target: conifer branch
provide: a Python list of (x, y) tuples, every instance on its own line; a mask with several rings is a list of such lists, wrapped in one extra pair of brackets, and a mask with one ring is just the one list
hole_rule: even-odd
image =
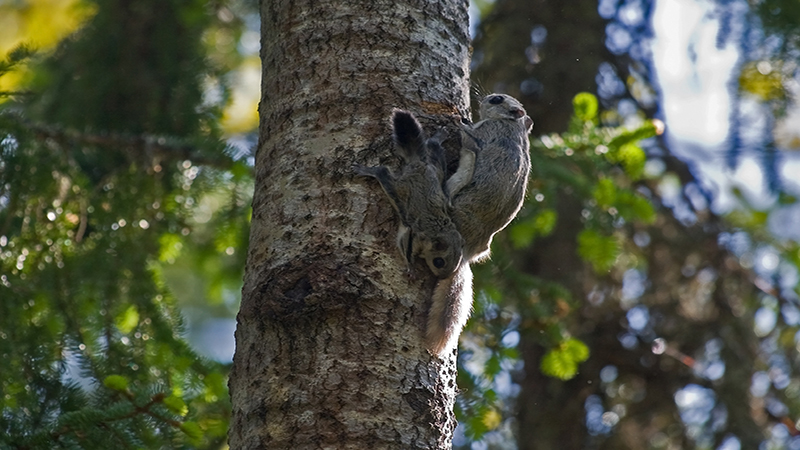
[(223, 147), (216, 155), (211, 155), (191, 140), (174, 136), (158, 135), (144, 133), (135, 135), (113, 132), (99, 132), (83, 131), (51, 124), (36, 123), (12, 113), (2, 113), (2, 118), (13, 122), (39, 140), (51, 140), (63, 146), (67, 144), (76, 144), (96, 146), (120, 150), (133, 159), (143, 159), (174, 161), (189, 160), (194, 164), (201, 165), (223, 170), (230, 169), (233, 161), (222, 145), (211, 142), (211, 146)]

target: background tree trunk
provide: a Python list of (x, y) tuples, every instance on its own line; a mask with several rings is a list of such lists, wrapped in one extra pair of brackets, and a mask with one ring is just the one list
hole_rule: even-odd
[[(482, 23), (475, 43), (476, 55), (475, 79), (485, 89), (506, 92), (521, 99), (534, 122), (533, 136), (565, 131), (573, 111), (571, 99), (581, 91), (597, 92), (596, 67), (613, 57), (603, 44), (605, 22), (597, 13), (597, 2), (585, 0), (572, 3), (567, 7), (557, 2), (518, 0), (499, 0)], [(581, 449), (586, 443), (584, 400), (591, 393), (582, 377), (566, 382), (543, 375), (538, 369), (546, 350), (536, 339), (537, 330), (528, 330), (522, 327), (519, 349), (526, 369), (524, 378), (517, 380), (521, 388), (518, 400), (518, 444), (520, 449)], [(560, 193), (557, 203), (558, 223), (550, 236), (539, 240), (527, 251), (516, 255), (519, 267), (538, 278), (567, 286), (576, 298), (583, 298), (584, 263), (577, 254), (576, 237), (583, 227), (579, 220), (583, 200), (568, 187)], [(581, 374), (588, 370), (582, 365)]]
[[(645, 305), (650, 316), (647, 329), (634, 336), (625, 314), (633, 305), (621, 306), (622, 273), (597, 276), (577, 253), (577, 234), (585, 228), (579, 219), (587, 197), (566, 184), (557, 193), (556, 207), (558, 221), (552, 233), (515, 255), (515, 265), (534, 277), (566, 287), (579, 305), (571, 332), (590, 348), (590, 356), (573, 379), (564, 381), (545, 375), (538, 369), (547, 350), (541, 343), (539, 328), (521, 325), (519, 351), (526, 371), (518, 378), (517, 446), (521, 449), (646, 449), (661, 440), (686, 449), (694, 444), (684, 429), (674, 395), (689, 383), (713, 385), (719, 407), (727, 416), (727, 431), (717, 431), (715, 449), (731, 430), (745, 448), (757, 448), (763, 437), (751, 415), (748, 388), (752, 365), (741, 361), (757, 361), (757, 345), (730, 305), (756, 296), (755, 289), (719, 244), (719, 224), (701, 215), (697, 225), (688, 225), (676, 219), (670, 210), (654, 201), (660, 216), (652, 226), (630, 226), (624, 233), (641, 232), (649, 241), (639, 250), (647, 262), (638, 268), (646, 275), (647, 285), (636, 304)], [(630, 57), (611, 54), (604, 46), (606, 20), (599, 16), (597, 2), (579, 1), (566, 8), (560, 3), (532, 0), (498, 0), (482, 23), (475, 44), (475, 77), (486, 89), (518, 94), (535, 123), (533, 135), (566, 131), (573, 108), (569, 100), (580, 91), (598, 93), (597, 68), (603, 62), (613, 64), (619, 77), (628, 83)], [(700, 371), (669, 355), (653, 355), (650, 342), (658, 335), (672, 348), (702, 359), (706, 343), (718, 337), (725, 340), (721, 357), (726, 363), (725, 377), (711, 383), (696, 374)], [(711, 291), (705, 314), (688, 315), (680, 299), (700, 298), (698, 285)], [(611, 414), (613, 425), (590, 424), (589, 404)], [(616, 374), (611, 381), (602, 381), (600, 373), (607, 366)], [(627, 349), (619, 339), (627, 333), (636, 343)], [(714, 282), (701, 282), (704, 275), (714, 274)], [(649, 192), (659, 192), (651, 183)], [(677, 174), (689, 171), (672, 168)], [(684, 183), (694, 182), (690, 174)], [(530, 305), (519, 304), (523, 312)], [(682, 272), (690, 264), (691, 271)]]
[(533, 136), (565, 131), (573, 111), (571, 100), (579, 91), (596, 92), (597, 86), (595, 80), (597, 67), (603, 62), (614, 60), (603, 44), (605, 22), (597, 13), (597, 1), (591, 0), (572, 1), (567, 7), (562, 3), (543, 0), (497, 0), (490, 13), (481, 23), (475, 39), (474, 80), (483, 90), (507, 93), (520, 100), (534, 123)]
[(455, 421), (453, 413), (456, 368), (454, 354), (442, 362), (431, 357), (422, 345), (424, 321), (434, 280), (428, 271), (418, 270), (410, 277), (393, 242), (397, 224), (392, 210), (376, 182), (352, 176), (351, 164), (395, 163), (390, 136), (389, 118), (393, 107), (409, 109), (425, 118), (425, 114), (452, 114), (467, 110), (469, 41), (466, 0), (322, 2), (276, 0), (261, 2), (263, 79), (260, 109), (260, 138), (256, 159), (256, 180), (250, 245), (236, 338), (237, 347), (230, 379), (233, 414), (229, 438), (231, 448), (298, 448), (334, 446), (341, 448), (449, 448)]

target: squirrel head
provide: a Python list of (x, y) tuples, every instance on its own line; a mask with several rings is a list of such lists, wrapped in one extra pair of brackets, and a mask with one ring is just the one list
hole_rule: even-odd
[(501, 119), (516, 120), (521, 119), (526, 116), (526, 112), (521, 103), (512, 97), (504, 94), (489, 94), (481, 100), (479, 108), (480, 120), (495, 119)]
[(464, 244), (462, 236), (454, 229), (444, 232), (438, 233), (434, 236), (429, 236), (423, 232), (417, 234), (415, 244), (419, 246), (416, 251), (425, 261), (431, 271), (436, 277), (441, 279), (449, 277), (460, 265), (463, 257), (462, 252)]

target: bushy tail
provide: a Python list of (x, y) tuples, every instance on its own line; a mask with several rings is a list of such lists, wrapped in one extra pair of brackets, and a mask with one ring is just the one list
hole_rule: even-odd
[(426, 138), (421, 126), (412, 113), (404, 110), (394, 109), (392, 118), (393, 134), (394, 140), (397, 145), (403, 152), (403, 157), (407, 162), (414, 159), (421, 159), (424, 155), (424, 143)]
[(457, 345), (459, 336), (471, 313), (473, 297), (472, 288), (472, 274), (469, 264), (465, 262), (448, 278), (440, 280), (434, 290), (432, 303), (429, 313), (426, 334), (426, 341), (428, 349), (434, 354), (440, 357), (452, 351)]

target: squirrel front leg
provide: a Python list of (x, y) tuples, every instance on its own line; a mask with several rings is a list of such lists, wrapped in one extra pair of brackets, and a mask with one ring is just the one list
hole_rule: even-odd
[(471, 182), (474, 174), (477, 153), (479, 152), (479, 146), (475, 138), (463, 129), (461, 131), (461, 147), (458, 167), (455, 173), (446, 181), (446, 194), (450, 200), (459, 193), (460, 190)]
[(379, 183), (396, 211), (400, 219), (396, 243), (408, 265), (409, 271), (413, 260), (413, 231), (406, 222), (408, 218), (408, 212), (405, 204), (401, 199), (397, 191), (397, 183), (395, 178), (387, 168), (383, 166), (369, 167), (354, 164), (353, 169), (355, 173), (361, 176), (367, 176), (375, 178)]
[(395, 178), (385, 166), (368, 167), (360, 165), (354, 165), (353, 169), (355, 173), (361, 176), (367, 176), (375, 178), (379, 183), (389, 199), (393, 207), (397, 212), (404, 223), (407, 217), (407, 211), (403, 201), (402, 202), (397, 192)]

